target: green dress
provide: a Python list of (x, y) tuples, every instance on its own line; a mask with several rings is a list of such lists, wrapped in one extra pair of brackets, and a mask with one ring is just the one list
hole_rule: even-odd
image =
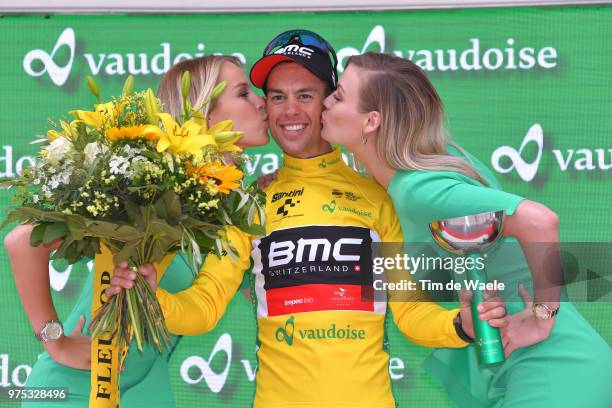
[[(134, 340), (125, 362), (125, 370), (120, 377), (121, 406), (127, 408), (171, 407), (176, 406), (171, 389), (168, 368), (168, 360), (173, 350), (166, 350), (160, 354), (148, 345), (142, 352), (138, 351)], [(60, 403), (52, 402), (22, 403), (23, 407), (88, 407), (90, 388), (90, 371), (76, 369), (64, 366), (54, 361), (45, 351), (36, 362), (27, 380), (26, 387), (67, 387), (69, 391), (69, 401)], [(173, 260), (160, 282), (161, 287), (170, 292), (174, 293), (189, 287), (193, 280), (193, 275), (183, 255), (179, 254)], [(82, 314), (86, 317), (86, 328), (91, 320), (91, 308), (94, 274), (92, 269), (85, 283), (78, 301), (64, 323), (65, 331), (70, 334)], [(174, 348), (181, 337), (173, 336)]]
[[(443, 384), (451, 399), (460, 407), (522, 407), (552, 407), (556, 408), (595, 407), (612, 407), (612, 352), (609, 346), (578, 312), (570, 302), (563, 302), (553, 329), (548, 339), (538, 344), (516, 350), (503, 364), (493, 368), (479, 367), (474, 345), (461, 349), (437, 349), (424, 363), (424, 368)], [(505, 210), (507, 215), (512, 215), (523, 198), (503, 191), (493, 174), (477, 159), (466, 153), (468, 158), (492, 187), (484, 187), (477, 181), (457, 172), (435, 171), (397, 171), (389, 184), (388, 189), (401, 222), (408, 253), (431, 253), (446, 256), (435, 244), (428, 228), (428, 222), (490, 211)], [(506, 303), (507, 312), (512, 315), (524, 309), (524, 304), (517, 299), (519, 281), (533, 294), (531, 276), (524, 254), (515, 238), (502, 237), (497, 248), (487, 255), (486, 267), (489, 280), (497, 279), (506, 283), (505, 298), (509, 293), (514, 300)], [(435, 270), (416, 273), (416, 279), (443, 280)], [(448, 145), (448, 152), (458, 157), (464, 155), (458, 149)]]

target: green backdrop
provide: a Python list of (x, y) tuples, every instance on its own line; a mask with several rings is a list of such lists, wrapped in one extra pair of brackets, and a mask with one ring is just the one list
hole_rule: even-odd
[[(440, 92), (448, 112), (448, 125), (454, 139), (494, 169), (507, 190), (544, 203), (559, 213), (563, 242), (610, 242), (612, 199), (612, 74), (612, 7), (605, 6), (475, 9), (453, 10), (274, 14), (1, 16), (0, 91), (1, 102), (0, 177), (10, 177), (30, 163), (37, 147), (27, 144), (38, 134), (46, 134), (46, 117), (59, 118), (72, 108), (86, 109), (94, 102), (85, 85), (85, 75), (94, 75), (106, 96), (119, 92), (128, 72), (135, 75), (137, 87), (155, 87), (164, 71), (175, 61), (197, 55), (217, 53), (238, 55), (249, 69), (269, 39), (288, 28), (306, 28), (319, 32), (335, 46), (342, 64), (348, 56), (368, 50), (392, 53), (411, 59), (426, 69)], [(171, 367), (174, 389), (179, 406), (249, 406), (253, 393), (255, 323), (249, 302), (237, 295), (217, 328), (207, 335), (184, 339), (172, 357)], [(17, 297), (5, 251), (0, 251), (0, 387), (22, 385), (41, 348), (34, 336)], [(429, 350), (408, 344), (394, 328), (390, 333), (393, 383), (401, 406), (452, 406), (440, 386), (419, 367)], [(84, 264), (69, 267), (56, 263), (52, 272), (53, 293), (61, 317), (66, 315), (77, 298), (88, 267)], [(576, 303), (580, 310), (608, 342), (612, 341), (611, 304), (601, 301)], [(253, 149), (255, 174), (271, 172), (279, 165), (279, 150), (276, 146)], [(10, 205), (10, 192), (0, 191), (0, 214)], [(227, 377), (201, 374), (206, 364), (219, 374), (229, 364)], [(211, 380), (224, 383), (219, 393), (213, 393), (207, 385)]]

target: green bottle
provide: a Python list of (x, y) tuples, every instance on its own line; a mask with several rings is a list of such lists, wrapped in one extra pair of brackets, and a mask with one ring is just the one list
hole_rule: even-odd
[[(498, 328), (490, 326), (488, 322), (479, 319), (478, 305), (485, 301), (484, 290), (474, 289), (471, 304), (472, 318), (474, 330), (474, 337), (477, 347), (480, 363), (487, 366), (502, 363), (505, 359), (500, 333)], [(487, 282), (486, 269), (473, 267), (467, 271), (467, 276), (468, 280), (482, 282)], [(481, 255), (478, 253), (472, 253), (467, 256), (473, 259), (472, 265), (476, 264), (476, 258)]]

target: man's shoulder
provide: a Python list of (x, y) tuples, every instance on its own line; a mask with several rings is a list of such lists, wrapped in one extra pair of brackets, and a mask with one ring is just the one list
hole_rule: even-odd
[(365, 176), (346, 166), (343, 172), (344, 177), (347, 181), (347, 185), (352, 185), (373, 200), (390, 200), (388, 193), (373, 177), (369, 175)]

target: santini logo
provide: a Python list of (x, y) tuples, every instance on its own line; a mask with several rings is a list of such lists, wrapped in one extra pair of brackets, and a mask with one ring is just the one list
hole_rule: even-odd
[[(491, 157), (491, 163), (493, 167), (497, 172), (505, 174), (515, 170), (522, 179), (527, 182), (531, 182), (535, 177), (538, 171), (542, 156), (544, 144), (543, 130), (540, 124), (534, 124), (528, 131), (521, 144), (518, 150), (509, 146), (501, 146), (494, 151)], [(564, 150), (556, 149), (552, 149), (551, 151), (559, 167), (560, 171), (565, 172), (571, 167), (577, 171), (589, 171), (600, 170), (605, 171), (612, 168), (612, 149), (601, 148), (593, 149), (579, 148), (581, 149), (568, 149)], [(530, 163), (524, 159), (525, 151), (529, 145), (535, 143), (536, 151), (536, 157)], [(501, 164), (503, 159), (509, 160), (509, 165), (505, 166)]]

